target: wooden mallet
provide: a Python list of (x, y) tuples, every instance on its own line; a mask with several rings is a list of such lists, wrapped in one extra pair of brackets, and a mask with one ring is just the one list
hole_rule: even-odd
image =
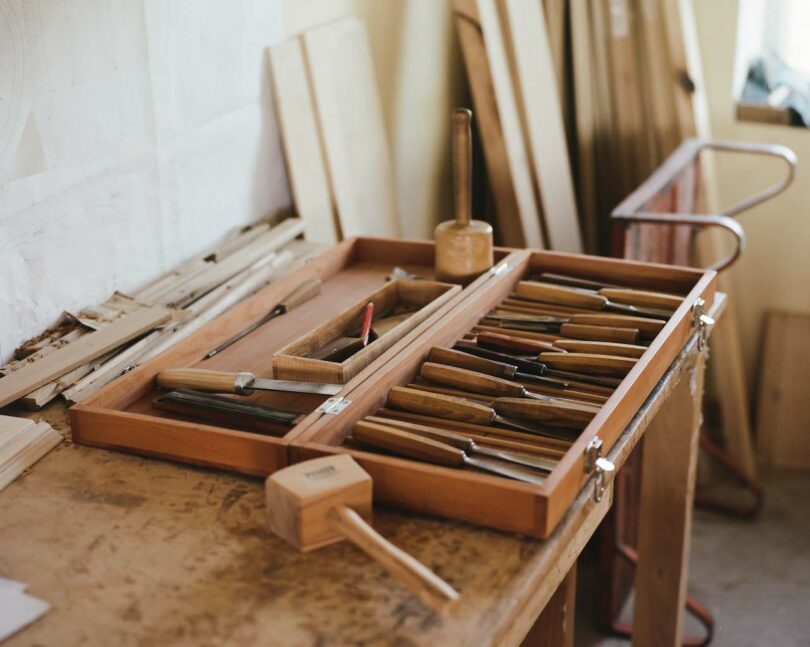
[(349, 455), (336, 455), (311, 460), (282, 469), (266, 479), (266, 498), (270, 528), (278, 535), (304, 552), (346, 539), (351, 541), (383, 566), (421, 600), (440, 612), (447, 612), (458, 603), (459, 595), (452, 587), (415, 559), (380, 536), (368, 523), (372, 514), (372, 479)]

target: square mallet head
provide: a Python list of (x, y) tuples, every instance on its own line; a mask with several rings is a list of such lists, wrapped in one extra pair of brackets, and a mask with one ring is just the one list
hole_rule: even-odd
[(288, 467), (270, 476), (266, 482), (266, 498), (270, 528), (277, 534), (302, 551), (309, 551), (345, 539), (339, 528), (330, 518), (330, 513), (339, 506), (344, 505), (354, 510), (369, 522), (372, 515), (372, 479), (349, 455), (336, 455), (311, 460)]

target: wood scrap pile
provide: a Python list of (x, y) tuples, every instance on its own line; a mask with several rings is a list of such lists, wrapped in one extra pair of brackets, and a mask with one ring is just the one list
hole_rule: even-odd
[(346, 18), (305, 32), (299, 36), (269, 48), (269, 60), (274, 88), (274, 95), (295, 209), (304, 223), (307, 240), (324, 243), (333, 243), (351, 236), (400, 236), (400, 230), (390, 157), (365, 23), (355, 18)]
[(239, 229), (212, 250), (198, 256), (131, 295), (116, 293), (102, 304), (86, 308), (76, 315), (66, 314), (58, 325), (19, 347), (13, 361), (0, 368), (0, 407), (20, 399), (29, 408), (38, 409), (60, 394), (69, 404), (81, 401), (124, 372), (152, 358), (200, 328), (226, 310), (317, 253), (319, 246), (295, 240), (305, 229), (300, 219), (290, 218), (274, 226), (266, 221)]

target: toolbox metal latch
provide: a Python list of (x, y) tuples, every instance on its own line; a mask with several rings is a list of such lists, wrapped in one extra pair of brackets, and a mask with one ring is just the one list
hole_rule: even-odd
[(346, 399), (342, 396), (335, 396), (337, 397), (330, 398), (325, 401), (318, 407), (316, 411), (326, 414), (333, 415), (337, 415), (347, 408), (351, 404), (351, 400)]
[(698, 329), (697, 347), (700, 352), (705, 346), (710, 330), (715, 324), (715, 320), (705, 313), (705, 300), (699, 297), (693, 305), (691, 309), (692, 315), (692, 325)]
[(589, 474), (595, 472), (594, 499), (597, 503), (601, 501), (607, 486), (607, 475), (615, 471), (615, 465), (609, 460), (601, 456), (603, 443), (601, 439), (597, 436), (590, 441), (585, 450), (585, 472)]

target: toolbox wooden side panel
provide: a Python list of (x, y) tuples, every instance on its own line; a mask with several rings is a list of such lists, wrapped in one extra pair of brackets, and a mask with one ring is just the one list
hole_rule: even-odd
[(86, 444), (211, 467), (232, 470), (263, 477), (287, 465), (286, 440), (278, 438), (185, 421), (162, 419), (140, 414), (107, 410), (84, 405), (73, 407), (69, 412), (74, 440)]

